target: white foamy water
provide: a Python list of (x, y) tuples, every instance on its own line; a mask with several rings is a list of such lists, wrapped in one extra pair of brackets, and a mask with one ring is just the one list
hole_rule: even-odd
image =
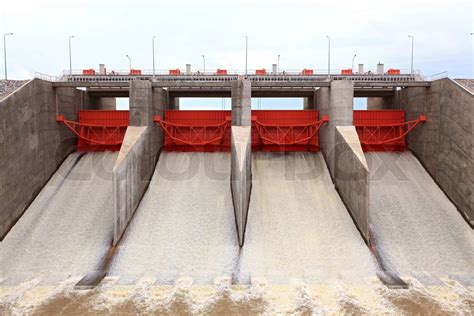
[(324, 283), (336, 278), (348, 282), (364, 282), (375, 276), (374, 262), (370, 253), (334, 187), (321, 153), (255, 153), (253, 161), (253, 183), (244, 248), (242, 249), (240, 269), (238, 276), (241, 282), (248, 283), (251, 278), (266, 277), (270, 283), (289, 283), (292, 278), (301, 279), (309, 283)]
[(93, 269), (110, 245), (113, 228), (113, 210), (111, 170), (118, 153), (74, 153), (69, 156), (50, 180), (6, 237), (0, 244), (0, 279), (4, 278), (6, 283), (18, 283), (26, 280), (37, 279), (39, 283), (55, 283), (70, 277), (82, 277)]
[(450, 277), (470, 286), (474, 286), (474, 233), (455, 207), (437, 185), (412, 153), (366, 153), (367, 159), (371, 165), (370, 202), (370, 214), (371, 230), (374, 235), (377, 247), (385, 264), (403, 277), (411, 275), (421, 281), (429, 283), (436, 282), (440, 278)]
[(155, 277), (158, 283), (167, 284), (182, 276), (190, 277), (197, 283), (212, 283), (217, 276), (232, 275), (238, 256), (239, 249), (237, 239), (229, 178), (230, 174), (230, 153), (162, 153), (149, 187), (126, 232), (112, 263), (109, 275), (119, 276), (122, 283), (133, 283), (143, 277)]

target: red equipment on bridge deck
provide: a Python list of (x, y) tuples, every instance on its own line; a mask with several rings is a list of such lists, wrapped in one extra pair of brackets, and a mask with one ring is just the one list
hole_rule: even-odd
[(78, 122), (70, 121), (65, 119), (64, 115), (57, 115), (56, 120), (66, 125), (74, 134), (78, 136), (77, 151), (116, 151), (120, 150), (126, 130), (129, 125), (129, 111), (117, 111), (95, 110), (84, 110), (78, 112)]
[(314, 73), (313, 69), (303, 69), (302, 71), (302, 75), (313, 75)]
[(194, 152), (199, 152), (230, 151), (230, 139), (231, 111), (204, 111), (196, 110), (190, 111), (168, 110), (165, 113), (165, 120), (162, 120), (159, 115), (154, 117), (154, 121), (160, 124), (165, 133), (164, 142), (164, 151)]
[(306, 151), (310, 151), (314, 152), (319, 151), (319, 130), (323, 124), (328, 121), (328, 116), (323, 116), (322, 120), (319, 120), (319, 113), (315, 110), (254, 110), (252, 113), (252, 149), (255, 151), (285, 152)]
[(406, 145), (405, 136), (419, 124), (426, 121), (426, 117), (422, 115), (416, 120), (405, 122), (405, 112), (402, 110), (354, 110), (354, 122), (362, 147), (365, 152), (380, 151), (390, 152), (391, 151), (406, 151)]

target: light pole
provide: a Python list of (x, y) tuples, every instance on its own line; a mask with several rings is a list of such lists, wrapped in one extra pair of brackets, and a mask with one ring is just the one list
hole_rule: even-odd
[(277, 71), (278, 75), (280, 72), (280, 53), (278, 56)]
[(327, 35), (328, 41), (328, 78), (330, 78), (330, 54), (331, 44), (331, 40), (330, 36)]
[(4, 62), (5, 76), (5, 80), (7, 80), (7, 58), (6, 41), (6, 36), (11, 35), (13, 35), (13, 33), (8, 33), (4, 34)]
[(202, 55), (203, 61), (203, 74), (205, 74), (206, 70), (206, 64), (205, 55), (204, 54)]
[(131, 63), (131, 59), (128, 54), (126, 56), (129, 60), (129, 68), (131, 71), (132, 68)]
[(408, 35), (409, 39), (410, 37), (412, 41), (411, 56), (411, 75), (413, 75), (413, 66), (414, 60), (413, 62), (414, 56), (414, 37), (412, 35)]
[(247, 72), (248, 68), (247, 69), (248, 57), (248, 38), (249, 37), (245, 36), (246, 42), (245, 58), (245, 76), (247, 76)]
[(155, 76), (155, 36), (153, 36), (152, 39), (152, 52), (153, 68), (153, 79)]
[(69, 56), (70, 72), (70, 77), (72, 74), (72, 56), (71, 43), (71, 39), (75, 37), (73, 34), (71, 37), (70, 35), (68, 40), (69, 44)]
[(352, 68), (351, 68), (353, 72), (354, 70), (354, 61), (357, 55), (356, 54), (353, 56), (352, 63)]

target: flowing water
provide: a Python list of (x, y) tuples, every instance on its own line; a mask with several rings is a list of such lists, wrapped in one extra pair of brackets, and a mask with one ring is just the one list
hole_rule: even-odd
[(107, 153), (72, 153), (64, 162), (6, 237), (0, 244), (0, 276), (7, 283), (15, 284), (34, 279), (41, 283), (56, 283), (70, 277), (82, 277), (96, 266), (101, 258), (107, 251), (111, 243), (113, 226), (113, 208), (111, 172), (117, 153), (105, 152)]
[[(371, 193), (375, 197), (371, 207), (371, 225), (385, 262), (392, 269), (403, 274), (410, 287), (406, 290), (389, 290), (375, 277), (376, 265), (333, 186), (321, 154), (299, 153), (290, 154), (260, 153), (253, 156), (253, 185), (245, 243), (242, 249), (238, 247), (229, 182), (230, 155), (226, 153), (162, 153), (149, 187), (115, 255), (109, 274), (98, 287), (92, 290), (75, 290), (74, 286), (84, 274), (92, 269), (110, 243), (112, 186), (103, 182), (111, 180), (109, 171), (116, 155), (105, 154), (73, 154), (68, 158), (0, 246), (0, 315), (158, 314), (241, 315), (320, 315), (358, 314), (372, 315), (472, 315), (474, 308), (474, 288), (469, 281), (472, 274), (472, 233), (436, 186), (425, 181), (426, 173), (414, 158), (403, 156), (400, 168), (414, 175), (403, 182), (377, 178), (372, 164)], [(413, 213), (403, 212), (403, 218), (393, 215), (409, 203), (414, 203)], [(396, 155), (384, 156), (385, 168), (392, 170)], [(430, 278), (418, 272), (417, 267), (429, 272)], [(431, 217), (420, 216), (428, 211)], [(97, 162), (101, 167), (91, 169)]]
[(440, 278), (451, 278), (470, 286), (474, 286), (474, 232), (462, 217), (459, 212), (437, 185), (413, 154), (409, 152), (402, 153), (367, 153), (366, 156), (371, 165), (370, 202), (370, 227), (381, 256), (387, 267), (403, 277), (410, 276), (415, 278), (426, 284), (438, 284)]

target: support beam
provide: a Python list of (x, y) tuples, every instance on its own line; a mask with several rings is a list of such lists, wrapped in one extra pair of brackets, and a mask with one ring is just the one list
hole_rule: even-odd
[(232, 126), (251, 126), (251, 82), (247, 79), (240, 78), (232, 83)]
[(169, 100), (169, 109), (172, 110), (179, 110), (180, 108), (180, 102), (179, 97), (170, 97)]

